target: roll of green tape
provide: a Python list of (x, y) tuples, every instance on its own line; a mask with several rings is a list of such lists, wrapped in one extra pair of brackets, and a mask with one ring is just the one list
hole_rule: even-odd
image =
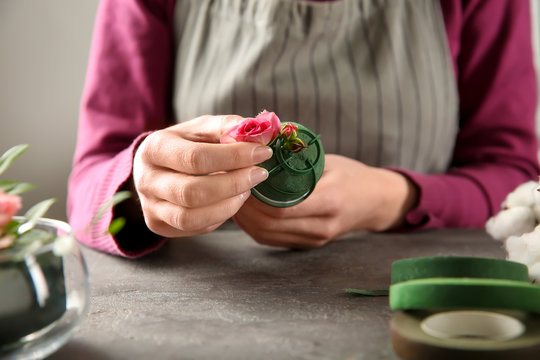
[(503, 279), (529, 282), (528, 273), (528, 269), (526, 265), (516, 262), (492, 258), (458, 257), (446, 256), (448, 257), (425, 257), (404, 259), (393, 262), (391, 269), (391, 283), (393, 284), (404, 281), (427, 278), (458, 278), (462, 277), (471, 278), (480, 278)]
[(438, 310), (447, 309), (503, 309), (528, 311), (540, 314), (540, 287), (526, 282), (520, 281), (497, 279), (451, 278), (428, 278), (401, 282), (391, 285), (389, 297), (390, 307), (395, 310), (426, 309)]
[(540, 317), (536, 315), (530, 315), (522, 319), (525, 326), (525, 332), (518, 337), (502, 341), (483, 338), (440, 338), (432, 336), (423, 331), (421, 327), (422, 322), (433, 313), (425, 311), (403, 312), (395, 312), (392, 317), (390, 327), (393, 348), (399, 357), (406, 360), (456, 360), (505, 360), (510, 359), (529, 360), (538, 359), (540, 352)]

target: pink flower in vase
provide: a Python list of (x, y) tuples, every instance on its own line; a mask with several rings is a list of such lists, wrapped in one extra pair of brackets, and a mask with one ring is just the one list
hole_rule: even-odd
[(269, 144), (280, 134), (281, 122), (275, 113), (265, 110), (254, 118), (247, 118), (237, 125), (227, 130), (221, 137), (220, 142), (223, 144), (227, 144), (237, 142), (250, 142), (259, 143), (265, 145)]
[[(0, 228), (2, 228), (8, 224), (11, 220), (14, 215), (21, 209), (22, 205), (22, 201), (20, 196), (7, 194), (0, 189)], [(1, 229), (0, 232), (1, 235)]]

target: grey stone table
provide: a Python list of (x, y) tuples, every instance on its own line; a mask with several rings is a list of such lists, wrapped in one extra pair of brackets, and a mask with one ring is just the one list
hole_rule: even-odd
[(387, 297), (357, 297), (344, 292), (344, 288), (383, 289), (389, 286), (391, 262), (406, 257), (450, 255), (485, 256), (503, 258), (504, 254), (501, 244), (491, 239), (481, 230), (457, 230), (431, 231), (413, 234), (353, 234), (319, 249), (308, 251), (290, 251), (260, 246), (239, 230), (222, 230), (195, 238), (170, 241), (159, 251), (137, 260), (122, 259), (84, 248), (84, 254), (89, 268), (92, 292), (89, 314), (70, 341), (49, 359), (309, 359), (397, 359), (391, 347), (389, 333), (390, 310)]

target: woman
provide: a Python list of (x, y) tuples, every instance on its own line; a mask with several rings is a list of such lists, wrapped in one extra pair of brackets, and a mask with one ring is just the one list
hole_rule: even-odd
[[(231, 217), (259, 243), (294, 248), (318, 247), (345, 233), (356, 230), (378, 231), (451, 227), (479, 227), (497, 211), (505, 195), (523, 181), (536, 178), (539, 172), (534, 122), (537, 92), (532, 58), (530, 13), (528, 1), (347, 0), (323, 1), (275, 0), (104, 0), (98, 13), (81, 112), (77, 149), (69, 185), (68, 216), (74, 229), (85, 228), (95, 211), (119, 189), (133, 189), (134, 199), (110, 212), (79, 240), (101, 250), (134, 258), (160, 247), (164, 237), (185, 237), (212, 231)], [(276, 112), (283, 121), (298, 121), (320, 134), (327, 154), (324, 174), (308, 200), (288, 209), (271, 208), (249, 196), (249, 189), (265, 179), (269, 174), (255, 165), (272, 155), (268, 148), (249, 143), (219, 144), (220, 135), (232, 125), (265, 109)], [(128, 226), (115, 237), (104, 234), (113, 216), (128, 215)]]

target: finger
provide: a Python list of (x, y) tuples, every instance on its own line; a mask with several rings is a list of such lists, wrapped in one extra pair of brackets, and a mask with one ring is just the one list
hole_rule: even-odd
[[(163, 172), (158, 176), (149, 172), (148, 175), (144, 175), (141, 183), (149, 183), (148, 187), (140, 190), (146, 193), (152, 194), (157, 198), (164, 200), (181, 207), (190, 208), (196, 208), (208, 206), (244, 193), (248, 191), (254, 186), (265, 180), (268, 176), (268, 171), (260, 167), (252, 166), (252, 167), (236, 170), (230, 172), (201, 176), (195, 176), (187, 175), (171, 172)], [(151, 178), (143, 179), (147, 176)]]
[(311, 238), (300, 236), (294, 234), (280, 233), (274, 234), (265, 234), (264, 237), (252, 237), (256, 242), (262, 245), (292, 249), (299, 250), (307, 250), (321, 247), (325, 245), (328, 241), (324, 240), (315, 240)]
[(236, 214), (233, 218), (237, 224), (257, 242), (263, 245), (293, 249), (297, 249), (302, 250), (320, 247), (326, 244), (330, 240), (323, 238), (315, 238), (311, 236), (307, 236), (306, 234), (300, 234), (285, 232), (278, 232), (258, 231), (251, 228), (248, 224), (244, 223), (241, 217)]
[(173, 127), (171, 129), (181, 134), (185, 139), (196, 142), (219, 143), (222, 135), (225, 132), (232, 127), (239, 124), (242, 121), (246, 119), (237, 115), (204, 115), (189, 121), (184, 122)]
[(210, 206), (193, 209), (189, 209), (183, 208), (164, 200), (157, 201), (153, 201), (152, 208), (144, 213), (151, 213), (150, 219), (147, 223), (152, 230), (164, 231), (164, 224), (177, 230), (181, 233), (200, 233), (211, 227), (217, 227), (234, 215), (243, 204), (250, 193), (244, 193), (229, 199), (224, 200)]
[(235, 219), (247, 230), (252, 234), (268, 234), (283, 233), (305, 237), (308, 237), (314, 240), (326, 240), (334, 237), (338, 235), (339, 227), (336, 219), (331, 217), (319, 216), (292, 218), (277, 218), (268, 215), (256, 207), (250, 206), (250, 202), (254, 199), (250, 197), (239, 212), (235, 215)]
[(300, 203), (291, 207), (280, 208), (271, 206), (263, 203), (259, 200), (253, 197), (252, 197), (246, 202), (246, 206), (252, 207), (272, 218), (281, 219), (293, 219), (311, 217), (327, 217), (335, 215), (335, 210), (332, 204), (334, 203), (333, 199), (326, 199), (327, 192), (317, 192), (317, 187), (315, 190), (307, 199)]
[(217, 229), (221, 224), (212, 225), (206, 228), (195, 231), (183, 231), (171, 226), (161, 220), (158, 225), (152, 229), (149, 225), (149, 227), (153, 232), (161, 236), (169, 238), (174, 238), (187, 237), (194, 236), (211, 232)]
[(142, 161), (157, 166), (172, 169), (183, 173), (195, 175), (202, 175), (215, 172), (232, 170), (254, 165), (268, 159), (272, 156), (272, 151), (269, 147), (254, 143), (214, 144), (194, 142), (188, 141), (170, 132), (156, 133), (150, 135), (141, 146), (144, 145), (141, 154)]

